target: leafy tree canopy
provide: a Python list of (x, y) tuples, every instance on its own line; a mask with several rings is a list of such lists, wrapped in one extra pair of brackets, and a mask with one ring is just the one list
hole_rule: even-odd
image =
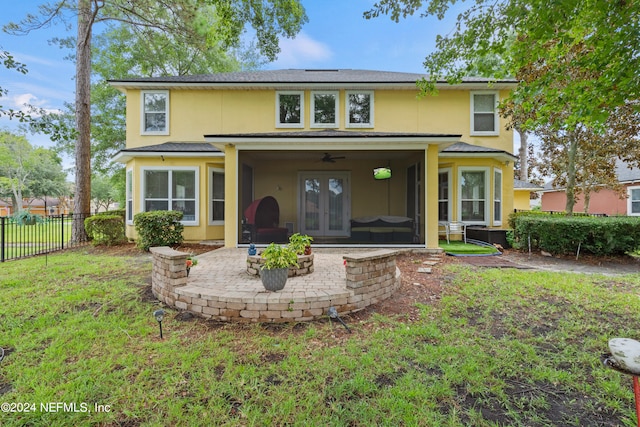
[(0, 197), (12, 200), (12, 204), (19, 211), (22, 207), (22, 203), (18, 203), (25, 197), (57, 196), (62, 194), (67, 190), (66, 175), (62, 168), (60, 157), (52, 150), (39, 147), (33, 147), (28, 141), (24, 135), (19, 135), (6, 131), (0, 131)]
[[(431, 78), (421, 83), (424, 90), (433, 90), (435, 81), (444, 78), (455, 83), (482, 64), (477, 62), (477, 58), (500, 57), (508, 74), (519, 79), (521, 71), (535, 63), (544, 64), (546, 72), (533, 80), (522, 80), (512, 97), (516, 102), (525, 103), (528, 98), (544, 94), (546, 103), (526, 125), (532, 127), (540, 123), (546, 123), (555, 110), (562, 108), (568, 113), (564, 125), (570, 128), (584, 124), (604, 124), (617, 107), (640, 98), (640, 79), (637, 72), (640, 67), (640, 2), (627, 0), (557, 0), (473, 0), (467, 9), (458, 15), (455, 27), (450, 34), (436, 37), (437, 50), (427, 56), (424, 64)], [(425, 16), (434, 16), (441, 20), (457, 0), (379, 0), (364, 16), (370, 19), (387, 13), (395, 21), (419, 11)], [(561, 87), (551, 83), (572, 74), (573, 79)], [(569, 67), (582, 70), (584, 74), (569, 73)], [(573, 55), (578, 47), (581, 55)], [(494, 69), (489, 69), (485, 75), (489, 76)], [(573, 56), (571, 64), (565, 60)]]

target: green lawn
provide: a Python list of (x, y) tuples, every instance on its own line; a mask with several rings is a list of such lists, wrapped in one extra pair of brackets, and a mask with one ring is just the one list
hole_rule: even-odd
[(608, 351), (607, 340), (614, 337), (640, 338), (637, 326), (640, 322), (640, 275), (612, 277), (496, 269), (478, 270), (460, 265), (445, 267), (443, 292), (440, 298), (418, 297), (417, 315), (384, 316), (373, 312), (344, 318), (354, 332), (349, 335), (341, 325), (324, 321), (294, 325), (245, 325), (213, 323), (167, 310), (162, 341), (152, 313), (161, 306), (149, 295), (150, 257), (113, 257), (95, 254), (91, 247), (7, 263), (0, 265), (0, 345), (7, 355), (0, 363), (0, 401), (24, 409), (28, 402), (30, 412), (0, 412), (1, 426), (209, 426), (214, 425), (241, 426), (314, 425), (321, 426), (535, 426), (636, 425), (631, 379), (603, 366), (598, 357)]
[(451, 254), (460, 255), (472, 255), (493, 254), (497, 254), (498, 250), (493, 246), (483, 246), (467, 243), (462, 242), (464, 241), (451, 241), (448, 243), (445, 241), (439, 241), (439, 246), (446, 252)]

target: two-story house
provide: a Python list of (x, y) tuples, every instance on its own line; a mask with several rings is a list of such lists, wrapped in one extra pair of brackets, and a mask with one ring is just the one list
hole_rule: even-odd
[[(300, 232), (314, 236), (315, 244), (348, 245), (396, 245), (438, 248), (438, 222), (455, 220), (488, 227), (502, 227), (514, 206), (513, 135), (497, 112), (498, 102), (516, 85), (514, 80), (467, 79), (458, 85), (438, 84), (438, 95), (419, 97), (416, 83), (424, 75), (407, 73), (358, 70), (293, 70), (238, 72), (206, 75), (113, 80), (109, 83), (127, 95), (126, 148), (118, 153), (115, 160), (126, 164), (127, 188), (127, 236), (136, 238), (132, 219), (137, 212), (168, 209), (183, 210), (184, 236), (187, 241), (223, 239), (227, 247), (235, 247), (256, 239), (255, 227), (267, 228), (262, 241), (279, 240), (279, 232)], [(270, 210), (269, 224), (255, 225), (255, 209)]]

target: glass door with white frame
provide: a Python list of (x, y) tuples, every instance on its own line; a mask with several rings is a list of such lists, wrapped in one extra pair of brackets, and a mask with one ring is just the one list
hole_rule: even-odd
[(302, 172), (300, 176), (300, 198), (299, 196), (301, 233), (317, 237), (345, 237), (349, 235), (350, 200), (350, 187), (349, 172)]

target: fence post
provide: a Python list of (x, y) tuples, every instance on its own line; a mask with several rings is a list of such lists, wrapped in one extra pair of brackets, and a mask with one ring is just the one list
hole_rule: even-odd
[(60, 217), (61, 219), (61, 249), (64, 249), (64, 213), (62, 213)]
[(5, 227), (5, 223), (6, 217), (0, 217), (0, 262), (4, 262), (5, 260), (5, 234), (6, 230)]

